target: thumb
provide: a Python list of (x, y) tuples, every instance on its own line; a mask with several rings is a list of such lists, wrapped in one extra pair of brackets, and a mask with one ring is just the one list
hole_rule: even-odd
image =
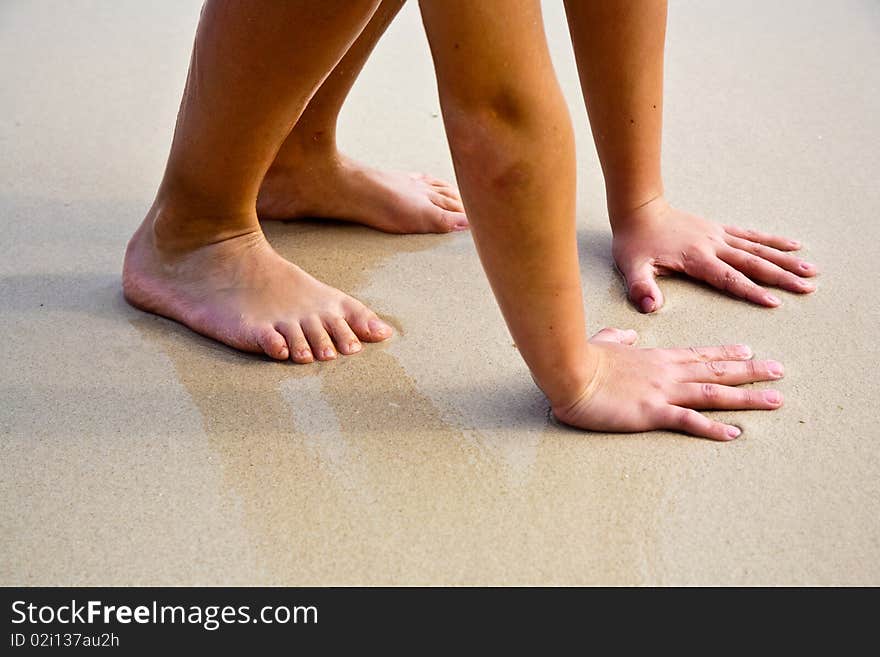
[(639, 335), (633, 329), (626, 329), (610, 328), (606, 327), (590, 338), (590, 342), (607, 342), (628, 345), (633, 345), (636, 341)]
[(663, 296), (655, 280), (655, 271), (651, 262), (647, 261), (636, 264), (623, 266), (619, 268), (624, 277), (628, 292), (628, 296), (632, 303), (643, 313), (651, 313), (663, 306)]

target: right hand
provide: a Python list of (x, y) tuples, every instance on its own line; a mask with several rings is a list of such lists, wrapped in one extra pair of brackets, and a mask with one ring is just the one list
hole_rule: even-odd
[(637, 338), (635, 331), (605, 328), (590, 339), (590, 351), (596, 359), (595, 374), (578, 399), (562, 408), (553, 407), (553, 413), (560, 422), (584, 429), (608, 432), (639, 432), (658, 429), (672, 430), (721, 441), (733, 440), (742, 433), (738, 427), (710, 420), (694, 409), (714, 409), (735, 410), (758, 409), (772, 410), (782, 406), (782, 394), (775, 390), (744, 389), (733, 387), (741, 384), (780, 379), (783, 375), (782, 365), (775, 361), (751, 361), (752, 351), (744, 345), (675, 349), (638, 348), (633, 346)]

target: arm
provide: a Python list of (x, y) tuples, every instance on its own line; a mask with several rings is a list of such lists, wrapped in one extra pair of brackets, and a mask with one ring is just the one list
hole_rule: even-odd
[(794, 240), (715, 223), (670, 207), (665, 199), (661, 170), (661, 143), (663, 100), (663, 67), (667, 9), (666, 0), (566, 0), (566, 10), (585, 102), (605, 180), (608, 211), (614, 237), (614, 258), (626, 281), (630, 298), (644, 313), (661, 308), (663, 297), (654, 276), (674, 271), (684, 273), (757, 304), (774, 307), (781, 301), (750, 279), (802, 294), (816, 289), (805, 277), (816, 275), (816, 268), (787, 252), (800, 247)]
[(775, 408), (782, 401), (777, 392), (771, 402), (759, 394), (726, 385), (779, 377), (769, 374), (776, 363), (744, 363), (751, 356), (747, 348), (727, 347), (704, 350), (648, 350), (633, 348), (635, 332), (606, 329), (590, 340), (586, 340), (575, 234), (575, 161), (570, 119), (552, 67), (543, 32), (539, 3), (535, 0), (445, 0), (441, 2), (421, 1), (421, 9), (436, 67), (442, 110), (457, 177), (478, 253), (509, 328), (536, 381), (547, 396), (558, 419), (577, 427), (608, 431), (634, 431), (669, 428), (725, 441), (740, 433), (737, 428), (708, 420), (692, 408)]
[(436, 2), (422, 0), (421, 9), (435, 63), (444, 121), (456, 173), (469, 218), (478, 252), (512, 336), (539, 386), (556, 403), (569, 403), (591, 377), (586, 338), (575, 231), (575, 157), (571, 123), (541, 31), (540, 6), (532, 0), (473, 2), (462, 0)]

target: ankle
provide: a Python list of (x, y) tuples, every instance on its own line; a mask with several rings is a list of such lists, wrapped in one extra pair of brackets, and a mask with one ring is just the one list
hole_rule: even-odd
[(291, 134), (286, 141), (276, 156), (269, 170), (270, 172), (285, 171), (299, 171), (313, 168), (318, 169), (337, 165), (342, 157), (336, 145), (335, 129), (331, 131), (310, 131), (305, 134)]
[(255, 212), (237, 213), (209, 211), (204, 208), (196, 208), (158, 197), (149, 212), (145, 224), (149, 229), (153, 245), (160, 251), (172, 253), (191, 250), (243, 235), (262, 233)]

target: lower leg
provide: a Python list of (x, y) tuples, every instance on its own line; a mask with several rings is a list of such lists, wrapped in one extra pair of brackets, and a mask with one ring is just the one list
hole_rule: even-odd
[(336, 141), (336, 125), (341, 108), (371, 52), (406, 0), (382, 0), (374, 15), (353, 44), (313, 96), (278, 152), (263, 183), (257, 205), (261, 219), (288, 219), (302, 217), (327, 217), (363, 223), (384, 231), (401, 233), (424, 232), (444, 232), (466, 228), (467, 224), (457, 191), (453, 185), (423, 174), (379, 171), (350, 159), (339, 152)]
[(123, 286), (126, 298), (137, 307), (175, 319), (201, 333), (239, 349), (303, 361), (335, 357), (336, 349), (348, 354), (360, 349), (359, 339), (380, 340), (390, 336), (390, 328), (356, 300), (317, 281), (273, 251), (260, 230), (255, 207), (259, 187), (279, 147), (311, 97), (369, 19), (376, 5), (372, 0), (349, 1), (304, 0), (280, 3), (269, 0), (236, 3), (208, 1), (203, 9), (168, 163), (154, 205), (130, 242), (124, 263)]

